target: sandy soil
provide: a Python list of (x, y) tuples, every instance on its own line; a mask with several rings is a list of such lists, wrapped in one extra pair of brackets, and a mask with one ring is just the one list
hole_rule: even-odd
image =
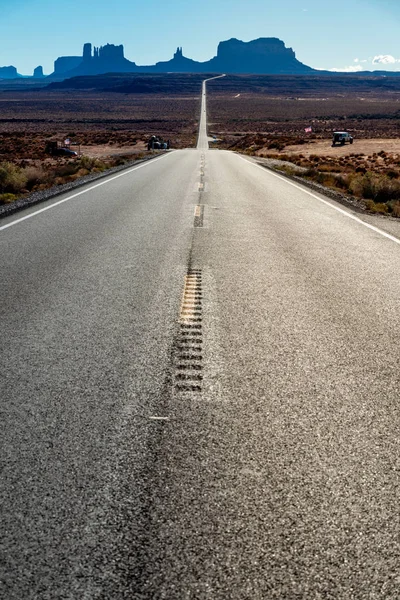
[[(321, 140), (315, 141), (302, 145), (287, 146), (284, 150), (283, 154), (303, 154), (306, 158), (311, 155), (335, 157), (346, 156), (353, 153), (362, 153), (369, 156), (374, 153), (378, 153), (383, 150), (388, 153), (400, 154), (400, 138), (387, 139), (377, 138), (372, 139), (355, 139), (352, 145), (348, 144), (341, 146), (332, 147), (330, 140)], [(258, 152), (263, 154), (263, 149)]]
[(124, 156), (141, 153), (147, 150), (147, 146), (143, 141), (138, 141), (138, 143), (134, 145), (110, 145), (106, 144), (100, 145), (81, 145), (80, 150), (81, 154), (94, 158), (102, 158), (109, 157)]

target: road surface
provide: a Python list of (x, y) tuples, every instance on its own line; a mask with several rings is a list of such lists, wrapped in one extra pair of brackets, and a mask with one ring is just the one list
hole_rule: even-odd
[(232, 153), (207, 150), (205, 112), (196, 149), (174, 152), (0, 221), (1, 265), (1, 513), (2, 517), (0, 597), (8, 600), (43, 599), (210, 599), (214, 600), (317, 599), (399, 599), (400, 538), (399, 534), (400, 240), (359, 221), (353, 213)]
[(210, 138), (207, 133), (207, 112), (206, 89), (207, 83), (216, 79), (222, 78), (227, 75), (224, 74), (204, 80), (202, 84), (201, 107), (200, 113), (199, 128), (197, 144), (197, 150), (208, 150), (209, 146), (209, 142), (214, 138)]

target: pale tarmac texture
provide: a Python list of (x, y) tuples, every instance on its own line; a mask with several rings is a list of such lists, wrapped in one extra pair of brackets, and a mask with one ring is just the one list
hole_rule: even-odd
[(154, 540), (155, 565), (167, 564), (162, 573), (155, 571), (148, 590), (167, 598), (173, 588), (178, 598), (259, 599), (269, 598), (398, 598), (400, 555), (398, 506), (399, 498), (399, 404), (400, 392), (399, 351), (400, 295), (398, 245), (298, 190), (228, 153), (210, 152), (206, 156), (206, 177), (210, 191), (205, 197), (207, 227), (196, 230), (193, 247), (194, 267), (203, 269), (205, 305), (205, 394), (193, 400), (189, 411), (187, 399), (172, 398), (169, 415), (175, 425), (166, 429), (160, 460), (161, 481), (168, 481), (168, 490), (157, 489), (153, 498), (158, 535)]
[[(398, 599), (400, 563), (399, 499), (400, 297), (400, 246), (284, 181), (229, 152), (208, 151), (204, 143), (198, 150), (179, 151), (59, 205), (21, 221), (0, 233), (1, 255), (2, 386), (1, 397), (2, 522), (0, 596), (9, 599), (207, 599)], [(203, 392), (179, 394), (174, 388), (173, 355), (185, 277), (189, 268), (202, 271)], [(204, 206), (203, 227), (193, 227), (195, 206)], [(206, 191), (198, 191), (202, 171)], [(3, 222), (15, 223), (22, 213)]]

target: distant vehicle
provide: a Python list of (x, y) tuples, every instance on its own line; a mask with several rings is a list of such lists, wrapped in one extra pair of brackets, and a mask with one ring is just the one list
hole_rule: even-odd
[(57, 148), (54, 154), (60, 156), (78, 156), (78, 153), (75, 151), (71, 150), (68, 148)]
[(344, 145), (347, 141), (348, 142), (353, 145), (353, 137), (347, 132), (333, 132), (332, 146), (336, 146), (336, 144)]
[(154, 135), (149, 139), (148, 144), (148, 150), (160, 149), (164, 149), (165, 150), (170, 148), (170, 142), (169, 140), (166, 142), (160, 137)]
[(65, 156), (74, 157), (78, 156), (78, 153), (68, 148), (59, 145), (57, 141), (50, 141), (46, 143), (45, 152), (51, 155), (56, 156)]

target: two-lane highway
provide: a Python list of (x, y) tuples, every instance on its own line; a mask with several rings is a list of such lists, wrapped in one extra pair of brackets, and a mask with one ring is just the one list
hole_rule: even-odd
[(400, 377), (400, 240), (361, 223), (353, 213), (232, 153), (207, 150), (205, 84), (197, 150), (177, 151), (71, 194), (0, 222), (1, 267), (1, 509), (2, 519), (0, 597), (7, 599), (206, 599), (395, 599), (399, 597), (400, 547), (399, 507)]
[(216, 79), (222, 78), (227, 75), (224, 74), (204, 80), (202, 85), (201, 106), (200, 113), (199, 128), (197, 144), (197, 150), (208, 150), (209, 146), (209, 141), (210, 139), (207, 132), (207, 99), (206, 101), (207, 92), (206, 87), (208, 82), (212, 81)]

